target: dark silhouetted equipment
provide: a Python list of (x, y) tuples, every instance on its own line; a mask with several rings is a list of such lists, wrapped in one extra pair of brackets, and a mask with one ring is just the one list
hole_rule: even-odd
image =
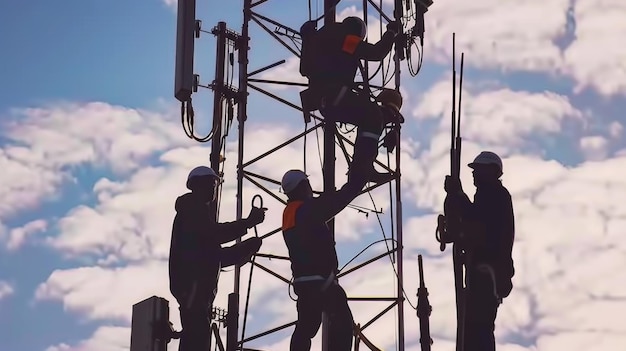
[[(463, 230), (460, 215), (452, 204), (453, 200), (447, 194), (444, 204), (444, 215), (439, 214), (436, 232), (436, 238), (440, 244), (440, 251), (445, 251), (446, 243), (453, 243), (453, 261), (457, 316), (456, 351), (462, 351), (464, 342), (465, 318), (465, 295), (466, 289), (464, 283), (464, 266), (466, 263), (466, 254), (463, 243)], [(453, 88), (452, 97), (451, 132), (450, 165), (451, 171), (450, 176), (458, 183), (460, 183), (460, 171), (461, 145), (462, 141), (460, 132), (461, 120), (461, 103), (463, 72), (463, 52), (461, 55), (461, 66), (459, 90), (458, 117), (456, 113), (456, 77), (455, 54), (455, 35), (453, 32)]]
[(190, 101), (192, 93), (195, 89), (193, 69), (194, 59), (194, 49), (195, 39), (199, 34), (196, 29), (200, 27), (195, 17), (196, 9), (196, 0), (178, 0), (177, 23), (176, 57), (175, 70), (175, 97), (182, 103)]
[(430, 327), (429, 320), (432, 310), (428, 297), (428, 291), (425, 285), (423, 269), (422, 256), (418, 255), (419, 284), (417, 295), (418, 298), (417, 303), (417, 316), (419, 320), (420, 330), (420, 340), (421, 351), (430, 351), (433, 343), (430, 333)]
[(132, 310), (131, 332), (130, 351), (166, 351), (168, 343), (173, 339), (179, 339), (180, 333), (173, 330), (172, 325), (169, 320), (169, 304), (167, 300), (156, 296), (151, 297), (133, 305)]

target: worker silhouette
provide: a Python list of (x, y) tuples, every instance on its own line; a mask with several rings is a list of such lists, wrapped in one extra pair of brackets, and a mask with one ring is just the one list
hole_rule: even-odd
[[(399, 113), (398, 101), (401, 106), (401, 97), (398, 91), (385, 89), (380, 100), (373, 100), (369, 90), (360, 90), (354, 80), (362, 59), (370, 61), (381, 61), (389, 54), (400, 27), (399, 22), (392, 22), (387, 25), (387, 30), (378, 43), (372, 44), (365, 41), (367, 30), (365, 23), (359, 17), (347, 17), (342, 22), (325, 24), (322, 28), (316, 30), (316, 21), (308, 21), (300, 29), (303, 44), (300, 65), (300, 73), (309, 79), (309, 88), (301, 93), (303, 108), (310, 110), (318, 109), (326, 121), (349, 123), (360, 127), (364, 131), (377, 132), (380, 123), (401, 123), (405, 120)], [(372, 165), (367, 174), (368, 181), (379, 183), (389, 179), (388, 175), (377, 172)], [(395, 105), (398, 109), (381, 107), (377, 102), (385, 106)]]
[(464, 344), (464, 351), (495, 351), (494, 329), (498, 306), (512, 291), (512, 278), (515, 273), (512, 252), (515, 232), (513, 207), (511, 196), (499, 179), (503, 173), (502, 159), (496, 154), (488, 151), (483, 151), (468, 166), (472, 168), (476, 191), (473, 204), (463, 191), (460, 183), (447, 175), (444, 187), (459, 211), (465, 236), (464, 246), (469, 257), (466, 267), (466, 284), (467, 284)]
[(264, 221), (266, 208), (252, 207), (248, 218), (232, 222), (220, 223), (215, 221), (216, 215), (209, 212), (209, 204), (216, 200), (216, 189), (220, 178), (210, 167), (201, 166), (193, 169), (189, 174), (186, 185), (190, 192), (178, 197), (175, 204), (176, 214), (173, 223), (169, 260), (170, 292), (178, 300), (182, 327), (179, 351), (208, 351), (208, 342), (210, 322), (210, 313), (215, 296), (221, 267), (243, 264), (251, 259), (261, 246), (261, 240), (257, 237), (248, 239), (230, 247), (222, 248), (221, 244), (235, 240), (246, 234), (247, 230)]
[(360, 194), (367, 181), (367, 170), (371, 168), (378, 151), (378, 139), (381, 132), (364, 131), (358, 126), (352, 165), (348, 173), (348, 181), (338, 191), (326, 192), (318, 197), (314, 197), (311, 186), (306, 174), (299, 170), (288, 170), (281, 179), (281, 187), (288, 197), (288, 201), (283, 213), (282, 231), (284, 240), (288, 249), (293, 279), (293, 287), (297, 297), (297, 309), (298, 319), (292, 336), (290, 351), (309, 351), (311, 346), (311, 340), (318, 332), (323, 311), (327, 312), (329, 319), (329, 351), (351, 351), (353, 334), (353, 320), (345, 292), (338, 282), (336, 275), (338, 271), (338, 262), (334, 238), (326, 223), (343, 209)]

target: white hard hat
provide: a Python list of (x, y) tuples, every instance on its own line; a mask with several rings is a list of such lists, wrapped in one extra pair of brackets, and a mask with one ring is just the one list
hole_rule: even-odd
[(299, 185), (301, 181), (305, 180), (308, 178), (306, 174), (299, 170), (288, 170), (283, 176), (281, 182), (281, 187), (285, 193), (289, 193), (295, 189)]
[(187, 188), (189, 188), (189, 182), (192, 178), (196, 177), (205, 176), (211, 176), (217, 178), (219, 178), (215, 171), (212, 168), (204, 166), (199, 166), (193, 169), (192, 169), (188, 176), (187, 181)]
[(469, 168), (474, 168), (474, 166), (479, 164), (490, 165), (495, 165), (499, 168), (500, 172), (503, 172), (503, 166), (501, 158), (496, 154), (492, 152), (488, 151), (483, 151), (475, 158), (473, 162), (468, 164)]

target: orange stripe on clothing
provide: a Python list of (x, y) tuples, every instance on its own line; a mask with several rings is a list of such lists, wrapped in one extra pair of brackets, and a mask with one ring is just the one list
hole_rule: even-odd
[(295, 227), (296, 223), (296, 212), (303, 203), (302, 201), (294, 201), (288, 203), (284, 210), (283, 215), (282, 230), (284, 231)]
[(347, 35), (343, 43), (342, 50), (350, 54), (354, 54), (355, 51), (361, 41), (361, 37), (354, 35)]

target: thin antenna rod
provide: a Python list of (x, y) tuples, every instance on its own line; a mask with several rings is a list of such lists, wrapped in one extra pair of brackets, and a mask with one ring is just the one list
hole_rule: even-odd
[(463, 73), (464, 57), (464, 53), (462, 53), (461, 56), (460, 70), (459, 93), (458, 110), (457, 125), (456, 130), (457, 128), (456, 146), (458, 150), (457, 152), (459, 173), (460, 173), (461, 151), (461, 109), (462, 95)]
[(454, 151), (456, 150), (455, 140), (456, 136), (456, 132), (455, 128), (456, 124), (455, 117), (456, 119), (456, 79), (455, 56), (455, 33), (453, 33), (452, 58), (453, 82), (452, 100), (453, 102), (452, 106), (451, 119), (451, 147), (450, 151), (451, 161), (451, 176), (456, 176), (457, 172), (456, 167), (456, 155)]

